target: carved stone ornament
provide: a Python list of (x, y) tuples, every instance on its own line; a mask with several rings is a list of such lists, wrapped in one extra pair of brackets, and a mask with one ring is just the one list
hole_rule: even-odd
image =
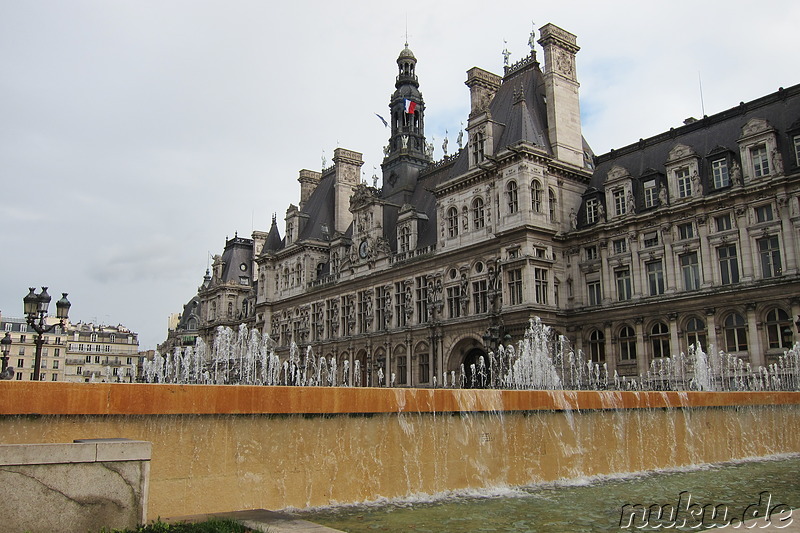
[(570, 54), (562, 50), (558, 50), (556, 53), (555, 64), (556, 62), (556, 70), (560, 73), (570, 78), (574, 77), (574, 67), (572, 58)]

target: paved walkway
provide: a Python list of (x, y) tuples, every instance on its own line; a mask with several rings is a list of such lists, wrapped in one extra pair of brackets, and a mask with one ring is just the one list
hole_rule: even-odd
[(255, 531), (274, 533), (344, 533), (339, 530), (327, 527), (294, 517), (287, 514), (261, 509), (232, 512), (205, 514), (176, 517), (165, 519), (168, 523), (183, 522), (199, 522), (208, 520), (213, 518), (234, 520)]

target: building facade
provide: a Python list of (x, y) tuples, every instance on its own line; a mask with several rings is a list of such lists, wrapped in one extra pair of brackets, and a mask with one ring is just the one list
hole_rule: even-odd
[[(15, 368), (14, 380), (33, 380), (36, 347), (34, 341), (37, 335), (36, 331), (29, 327), (25, 318), (8, 317), (0, 316), (0, 337), (9, 332), (12, 343), (9, 355), (8, 366)], [(64, 377), (66, 356), (67, 356), (66, 333), (60, 326), (56, 325), (53, 331), (43, 335), (44, 341), (42, 352), (41, 368), (39, 377), (41, 381), (62, 381)], [(47, 325), (58, 324), (58, 320), (54, 317), (47, 317)]]
[[(541, 28), (538, 41), (531, 35), (531, 55), (497, 75), (476, 67), (466, 73), (471, 102), (464, 143), (461, 131), (456, 152), (436, 162), (424, 133), (426, 108), (416, 73), (417, 60), (407, 45), (397, 59), (398, 73), (389, 103), (390, 137), (384, 151), (381, 189), (360, 182), (361, 153), (337, 147), (332, 166), (321, 171), (300, 170), (300, 201), (287, 209), (282, 238), (275, 219), (269, 232), (231, 240), (197, 293), (197, 333), (209, 343), (215, 326), (247, 323), (272, 337), (284, 357), (292, 343), (349, 364), (349, 384), (377, 385), (380, 373), (399, 386), (432, 386), (463, 370), (500, 344), (519, 340), (532, 317), (539, 316), (590, 358), (623, 376), (645, 373), (652, 361), (681, 352), (696, 342), (735, 354), (755, 366), (770, 364), (799, 338), (792, 317), (800, 315), (798, 252), (800, 245), (800, 85), (785, 89), (603, 155), (595, 155), (582, 137), (576, 59), (577, 37), (549, 23)], [(543, 51), (544, 69), (537, 60), (536, 41)]]
[(122, 325), (111, 326), (80, 322), (68, 326), (66, 332), (66, 356), (63, 380), (73, 382), (121, 382), (130, 383), (135, 381), (141, 366), (138, 339), (138, 335)]

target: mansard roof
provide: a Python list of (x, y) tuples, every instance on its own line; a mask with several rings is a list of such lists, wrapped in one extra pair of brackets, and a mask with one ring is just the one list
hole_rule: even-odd
[[(222, 260), (224, 264), (222, 275), (222, 282), (238, 282), (240, 276), (245, 275), (254, 278), (252, 270), (253, 248), (253, 240), (236, 236), (226, 241), (225, 249), (222, 255)], [(242, 271), (239, 266), (243, 264), (246, 265), (246, 271)]]
[(495, 153), (520, 141), (525, 141), (543, 147), (548, 153), (552, 153), (547, 133), (547, 112), (546, 108), (543, 76), (538, 63), (532, 55), (508, 68), (501, 84), (489, 107), (492, 119), (504, 125), (501, 135), (496, 138)]
[[(591, 186), (603, 190), (609, 170), (615, 166), (624, 167), (634, 179), (642, 176), (647, 169), (653, 169), (664, 174), (670, 152), (679, 144), (688, 146), (701, 158), (728, 150), (735, 154), (739, 153), (738, 141), (742, 134), (742, 128), (753, 119), (765, 119), (773, 129), (782, 137), (791, 129), (791, 125), (800, 119), (800, 85), (796, 85), (746, 103), (744, 102), (735, 107), (714, 115), (706, 117), (647, 139), (642, 139), (637, 143), (597, 156), (597, 165), (591, 181)], [(783, 156), (784, 161), (791, 161), (790, 144), (779, 139), (778, 146)]]

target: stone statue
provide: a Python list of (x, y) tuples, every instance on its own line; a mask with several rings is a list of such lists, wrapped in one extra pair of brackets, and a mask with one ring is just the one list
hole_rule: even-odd
[(734, 160), (732, 164), (731, 179), (733, 186), (742, 186), (742, 174), (740, 165)]
[(401, 141), (402, 149), (406, 150), (408, 147), (409, 136), (407, 134), (403, 134), (401, 137)]
[[(504, 58), (504, 66), (508, 66), (509, 64), (509, 58), (511, 54), (505, 46), (502, 54)], [(504, 44), (507, 45), (507, 41), (504, 40)]]
[(532, 28), (528, 43), (529, 46), (532, 52), (534, 51), (536, 42), (535, 35), (535, 24), (532, 20)]
[(700, 178), (696, 169), (692, 174), (691, 178), (693, 193), (694, 195), (698, 196), (702, 195), (702, 186)]
[(390, 153), (390, 145), (387, 144), (387, 145), (383, 147), (383, 152), (385, 157), (388, 157)]
[(324, 152), (324, 150), (321, 157), (322, 164), (322, 168), (323, 170), (326, 168), (327, 162)]
[(434, 147), (433, 141), (428, 143), (426, 143), (426, 147), (425, 152), (426, 156), (430, 159), (433, 159)]
[(632, 191), (628, 191), (626, 202), (627, 211), (632, 214), (635, 214), (636, 210), (635, 209), (635, 200)]
[(457, 139), (457, 143), (459, 150), (461, 150), (463, 146), (463, 121), (461, 124), (462, 128), (459, 132)]
[(578, 218), (574, 209), (575, 208), (571, 209), (569, 215), (572, 230), (577, 230), (578, 228)]
[(599, 218), (601, 221), (605, 221), (606, 219), (605, 209), (602, 203), (598, 203), (598, 214)]
[(668, 204), (668, 195), (667, 190), (663, 183), (662, 183), (659, 188), (658, 194), (659, 202), (661, 206), (667, 206)]
[(444, 155), (447, 156), (448, 150), (448, 144), (447, 131), (446, 129), (445, 137), (443, 141), (442, 148)]
[(783, 165), (781, 156), (777, 148), (774, 148), (771, 153), (774, 173), (777, 174), (783, 174)]

